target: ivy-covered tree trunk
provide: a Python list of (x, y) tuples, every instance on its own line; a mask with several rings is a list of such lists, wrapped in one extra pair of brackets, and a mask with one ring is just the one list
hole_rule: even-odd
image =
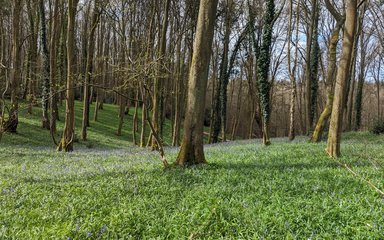
[(333, 31), (330, 39), (329, 48), (329, 55), (327, 77), (326, 83), (327, 93), (327, 98), (325, 107), (319, 118), (317, 122), (313, 133), (311, 139), (312, 142), (319, 142), (321, 139), (323, 131), (325, 127), (325, 124), (330, 116), (332, 112), (332, 108), (334, 96), (335, 83), (334, 79), (336, 75), (336, 62), (337, 46), (339, 39), (339, 33), (343, 23), (339, 22)]
[(312, 10), (308, 27), (307, 40), (306, 65), (305, 71), (306, 85), (306, 130), (308, 135), (312, 129), (315, 115), (316, 115), (317, 106), (318, 84), (318, 73), (319, 65), (320, 49), (318, 41), (318, 31), (319, 11), (318, 0), (312, 0)]
[(366, 57), (365, 59), (366, 53), (366, 46), (364, 46), (364, 40), (365, 42), (364, 35), (364, 31), (361, 32), (360, 43), (360, 56), (361, 56), (359, 73), (358, 78), (357, 90), (355, 102), (355, 121), (354, 130), (356, 131), (360, 129), (361, 128), (362, 110), (362, 102), (364, 86), (366, 71)]
[(263, 138), (263, 145), (270, 145), (269, 127), (270, 123), (270, 108), (271, 110), (270, 96), (271, 84), (269, 80), (269, 74), (271, 59), (271, 55), (270, 51), (272, 43), (272, 38), (274, 22), (275, 12), (275, 5), (274, 0), (268, 0), (266, 3), (266, 11), (264, 17), (264, 26), (262, 40), (262, 44), (260, 50), (260, 55), (258, 59), (258, 63), (257, 70), (260, 100), (260, 104), (263, 118), (262, 120)]
[(319, 70), (320, 50), (319, 41), (318, 43), (319, 31), (318, 27), (319, 19), (319, 8), (318, 3), (319, 2), (315, 1), (314, 12), (315, 12), (314, 19), (314, 23), (312, 39), (312, 43), (310, 58), (310, 67), (311, 71), (310, 78), (310, 89), (311, 87), (310, 96), (310, 104), (309, 125), (311, 131), (312, 129), (315, 117), (317, 113), (317, 107), (318, 91), (319, 85), (318, 80)]
[(195, 38), (193, 55), (189, 74), (188, 95), (186, 114), (184, 124), (184, 136), (180, 151), (177, 158), (176, 164), (183, 166), (188, 165), (204, 163), (206, 162), (203, 147), (203, 142), (204, 138), (203, 133), (204, 111), (210, 60), (211, 54), (211, 48), (213, 40), (215, 20), (218, 0), (201, 0), (200, 3), (199, 13)]
[(42, 59), (42, 63), (43, 67), (42, 72), (42, 78), (43, 82), (42, 89), (42, 128), (50, 130), (50, 122), (48, 114), (49, 106), (50, 84), (50, 80), (49, 78), (50, 74), (50, 70), (49, 53), (47, 41), (47, 33), (46, 26), (45, 11), (44, 0), (39, 0), (40, 20), (41, 25), (40, 34), (40, 40), (43, 54)]
[(232, 8), (232, 1), (230, 0), (225, 2), (225, 26), (223, 44), (223, 48), (220, 66), (220, 71), (215, 96), (216, 99), (214, 108), (215, 112), (214, 117), (214, 126), (213, 130), (212, 143), (218, 142), (220, 131), (222, 135), (222, 140), (225, 141), (225, 127), (227, 99), (227, 94), (228, 80), (226, 77), (228, 69), (229, 47), (231, 30)]

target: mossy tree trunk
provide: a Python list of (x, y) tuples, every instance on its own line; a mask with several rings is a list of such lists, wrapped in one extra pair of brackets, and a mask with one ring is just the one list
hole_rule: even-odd
[(183, 166), (195, 164), (206, 163), (203, 147), (203, 128), (205, 101), (209, 68), (214, 31), (214, 27), (216, 15), (218, 0), (201, 0), (200, 3), (199, 13), (195, 38), (193, 55), (189, 75), (188, 92), (187, 109), (184, 124), (184, 133), (183, 140), (180, 151), (177, 158), (176, 164)]
[(327, 8), (331, 13), (337, 22), (335, 28), (334, 28), (330, 37), (328, 51), (329, 51), (328, 55), (328, 67), (326, 79), (327, 97), (326, 104), (324, 109), (320, 115), (311, 138), (311, 142), (319, 142), (321, 139), (323, 131), (324, 131), (325, 125), (332, 112), (332, 108), (334, 96), (335, 82), (336, 71), (337, 53), (337, 47), (339, 40), (339, 34), (341, 29), (344, 22), (344, 18), (337, 11), (330, 2), (329, 0), (326, 0), (326, 4)]
[(332, 157), (340, 157), (340, 146), (342, 126), (343, 114), (344, 109), (343, 106), (344, 101), (346, 92), (347, 83), (352, 55), (353, 47), (354, 36), (356, 32), (357, 18), (357, 0), (347, 0), (346, 3), (346, 20), (344, 30), (344, 35), (342, 47), (342, 51), (336, 79), (335, 91), (331, 117), (329, 133), (327, 147), (327, 153)]

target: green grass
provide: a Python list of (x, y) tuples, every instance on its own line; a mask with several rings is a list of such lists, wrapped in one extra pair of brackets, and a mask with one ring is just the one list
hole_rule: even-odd
[[(132, 146), (132, 122), (134, 111), (134, 107), (131, 107), (128, 115), (125, 115), (122, 136), (118, 136), (116, 135), (118, 123), (118, 107), (114, 105), (104, 104), (104, 109), (100, 110), (97, 123), (93, 121), (94, 105), (91, 105), (90, 112), (90, 123), (91, 127), (87, 129), (88, 141), (84, 142), (76, 140), (74, 148), (90, 148), (94, 147), (110, 149), (111, 148), (123, 148)], [(2, 142), (0, 144), (5, 146), (9, 145), (49, 147), (55, 148), (49, 132), (41, 129), (41, 109), (37, 107), (33, 109), (33, 114), (31, 115), (27, 114), (27, 108), (26, 103), (21, 103), (20, 109), (20, 114), (18, 134), (4, 134)], [(75, 112), (76, 138), (79, 138), (82, 124), (82, 102), (76, 101), (75, 104)], [(60, 121), (58, 121), (58, 133), (55, 138), (59, 141), (61, 132), (64, 126), (64, 106), (60, 106)], [(164, 133), (171, 133), (171, 125), (169, 121), (166, 121), (164, 127)], [(163, 141), (168, 146), (171, 142), (171, 138), (169, 134), (165, 134)], [(140, 107), (138, 112), (139, 124), (139, 131), (141, 127), (141, 111)], [(137, 132), (136, 138), (139, 143), (140, 132)], [(146, 128), (147, 132), (146, 137), (149, 137), (149, 128), (147, 125)]]
[[(120, 138), (114, 136), (117, 108), (107, 105), (100, 115), (100, 125), (92, 124), (89, 135), (95, 145), (89, 150), (84, 143), (77, 143), (73, 153), (56, 153), (46, 136), (40, 133), (38, 117), (21, 118), (20, 136), (5, 135), (0, 147), (0, 239), (164, 239), (368, 239), (384, 239), (384, 199), (367, 185), (329, 159), (324, 153), (325, 143), (312, 144), (301, 138), (290, 144), (286, 139), (274, 139), (271, 147), (263, 147), (258, 140), (236, 142), (206, 146), (208, 165), (186, 168), (163, 169), (157, 153), (134, 147), (130, 144), (129, 130)], [(384, 165), (383, 136), (375, 136), (368, 133), (350, 133), (345, 135), (342, 146), (343, 156), (340, 161), (347, 164), (366, 179), (370, 179), (379, 189), (384, 189)], [(168, 159), (175, 160), (177, 148), (165, 148)]]

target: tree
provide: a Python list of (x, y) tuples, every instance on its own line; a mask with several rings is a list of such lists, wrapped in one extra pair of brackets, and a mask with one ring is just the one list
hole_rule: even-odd
[(325, 125), (332, 112), (332, 108), (334, 96), (335, 82), (334, 78), (336, 77), (337, 47), (339, 40), (339, 33), (341, 28), (344, 23), (344, 17), (340, 14), (338, 12), (335, 7), (331, 4), (330, 0), (325, 0), (327, 9), (333, 16), (336, 20), (336, 24), (332, 31), (329, 41), (328, 48), (328, 67), (326, 79), (327, 98), (325, 107), (323, 111), (320, 115), (311, 138), (311, 142), (320, 142), (321, 138)]
[(58, 97), (56, 94), (58, 86), (57, 79), (57, 55), (60, 38), (60, 8), (62, 4), (61, 0), (56, 0), (54, 4), (53, 19), (51, 30), (50, 47), (50, 51), (49, 49), (50, 55), (50, 86), (51, 84), (50, 95), (51, 99), (50, 106), (51, 115), (50, 116), (50, 129), (52, 133), (56, 133), (56, 122), (59, 118), (59, 115), (57, 103)]
[(45, 14), (45, 10), (44, 1), (40, 0), (39, 2), (40, 18), (41, 25), (40, 34), (40, 39), (43, 53), (42, 60), (43, 67), (42, 72), (43, 85), (42, 92), (42, 128), (50, 130), (50, 122), (48, 114), (49, 108), (49, 102), (50, 84), (50, 80), (49, 78), (50, 74), (50, 70), (49, 53), (47, 41), (47, 31)]
[(332, 110), (328, 140), (327, 147), (327, 153), (332, 157), (340, 157), (340, 146), (342, 127), (343, 112), (344, 110), (343, 105), (345, 97), (346, 91), (345, 91), (347, 83), (352, 54), (353, 47), (354, 35), (356, 31), (357, 19), (357, 0), (347, 0), (346, 3), (346, 17), (344, 35), (342, 46), (342, 51), (340, 59), (340, 62), (337, 73), (335, 91)]
[(23, 0), (15, 0), (13, 3), (13, 8), (12, 15), (13, 13), (12, 22), (12, 42), (11, 59), (10, 79), (11, 101), (11, 106), (9, 112), (9, 119), (4, 122), (3, 128), (4, 132), (16, 133), (19, 121), (18, 122), (19, 102), (19, 91), (21, 79), (22, 67), (22, 53), (21, 49), (22, 41), (22, 15), (21, 13)]
[[(168, 21), (170, 5), (171, 1), (170, 0), (166, 0), (164, 16), (162, 25), (161, 38), (159, 44), (159, 57), (160, 59), (158, 69), (158, 76), (154, 79), (153, 94), (153, 107), (152, 120), (154, 128), (158, 133), (162, 123), (160, 110), (161, 110), (160, 102), (162, 101), (162, 86), (165, 80), (165, 62), (166, 44), (166, 40), (168, 25)], [(152, 147), (157, 149), (157, 141), (153, 137), (152, 142)], [(161, 137), (161, 130), (160, 135)]]
[(300, 0), (297, 4), (296, 19), (296, 27), (295, 31), (296, 31), (295, 37), (296, 39), (295, 43), (296, 47), (295, 48), (294, 63), (292, 67), (291, 60), (291, 44), (293, 24), (292, 25), (293, 17), (293, 0), (290, 0), (289, 5), (289, 15), (288, 32), (287, 59), (289, 76), (291, 85), (291, 89), (290, 114), (289, 136), (289, 140), (294, 140), (295, 136), (295, 110), (297, 90), (296, 83), (296, 78), (295, 73), (296, 75), (297, 61), (298, 50), (299, 32), (299, 18)]
[(257, 69), (259, 90), (260, 98), (260, 104), (262, 112), (263, 120), (262, 126), (263, 130), (263, 145), (270, 145), (270, 139), (269, 132), (271, 105), (270, 100), (270, 96), (271, 84), (269, 81), (269, 75), (271, 59), (271, 51), (273, 28), (275, 20), (275, 5), (274, 0), (268, 0), (266, 3), (266, 11), (264, 17), (264, 26), (263, 30), (262, 43), (260, 51), (260, 56), (258, 60), (258, 65)]
[(204, 119), (205, 97), (206, 93), (212, 42), (213, 42), (214, 28), (218, 0), (200, 0), (200, 6), (195, 39), (194, 44), (194, 48), (191, 66), (189, 75), (188, 92), (187, 108), (184, 125), (184, 133), (183, 140), (180, 151), (177, 158), (176, 164), (183, 166), (187, 165), (205, 163), (206, 161), (203, 148), (203, 125)]
[(74, 96), (74, 80), (75, 70), (74, 72), (75, 56), (74, 52), (75, 50), (75, 20), (77, 9), (78, 0), (68, 0), (68, 15), (67, 38), (67, 75), (66, 98), (65, 124), (61, 140), (58, 147), (58, 151), (63, 151), (68, 152), (73, 151), (73, 143), (75, 132), (75, 125)]
[(87, 127), (89, 127), (89, 122), (90, 100), (90, 83), (92, 75), (93, 67), (94, 50), (95, 46), (95, 41), (94, 41), (96, 29), (98, 25), (100, 17), (101, 11), (101, 4), (99, 0), (94, 0), (94, 7), (92, 17), (92, 23), (88, 41), (87, 59), (85, 75), (84, 88), (83, 111), (83, 119), (82, 124), (81, 139), (86, 142), (87, 138)]

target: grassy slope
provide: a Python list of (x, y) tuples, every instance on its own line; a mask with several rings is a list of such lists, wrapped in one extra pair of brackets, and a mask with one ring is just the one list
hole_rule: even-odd
[[(83, 148), (88, 147), (109, 148), (123, 148), (128, 146), (132, 146), (132, 121), (134, 110), (132, 106), (128, 115), (125, 116), (124, 125), (121, 137), (116, 136), (116, 134), (118, 123), (118, 109), (115, 105), (104, 104), (104, 109), (99, 112), (99, 122), (93, 122), (94, 105), (91, 105), (90, 114), (90, 123), (91, 127), (88, 130), (88, 142), (75, 141), (75, 149), (78, 147)], [(5, 134), (0, 145), (13, 145), (48, 147), (54, 148), (49, 131), (45, 131), (40, 128), (41, 124), (41, 112), (39, 108), (33, 108), (33, 115), (27, 115), (27, 106), (22, 102), (20, 113), (21, 117), (19, 121), (20, 125), (17, 135)], [(76, 128), (76, 136), (79, 137), (82, 123), (82, 102), (76, 101), (75, 106), (76, 116), (75, 120)], [(58, 122), (58, 130), (59, 132), (55, 139), (60, 140), (60, 132), (64, 125), (64, 105), (60, 109), (60, 119), (63, 120)], [(165, 125), (164, 132), (169, 134), (171, 126), (169, 121), (167, 121)], [(171, 143), (171, 139), (169, 135), (165, 135), (164, 141), (166, 145)], [(141, 108), (138, 112), (139, 124), (139, 132), (141, 125)], [(138, 143), (140, 139), (140, 132), (136, 135)], [(149, 134), (149, 128), (147, 125), (146, 128), (147, 131), (146, 138)]]
[[(218, 239), (223, 237), (235, 239), (269, 238), (273, 239), (290, 238), (332, 239), (339, 238), (352, 239), (384, 239), (384, 200), (364, 183), (351, 176), (346, 170), (339, 167), (324, 155), (325, 144), (309, 144), (303, 138), (289, 144), (285, 139), (276, 139), (272, 146), (265, 148), (257, 141), (245, 141), (207, 146), (206, 153), (209, 165), (183, 169), (162, 170), (157, 154), (132, 147), (128, 142), (131, 138), (126, 131), (121, 139), (114, 136), (117, 109), (108, 105), (100, 116), (100, 125), (93, 124), (89, 134), (94, 149), (87, 149), (87, 144), (77, 143), (75, 153), (56, 153), (50, 146), (49, 135), (41, 133), (36, 117), (22, 118), (19, 136), (5, 135), (0, 147), (0, 238), (29, 239), (57, 238), (62, 239), (109, 238), (163, 238), (184, 239), (189, 237)], [(384, 164), (383, 137), (376, 137), (366, 133), (346, 134), (343, 146), (344, 157), (340, 160), (353, 166), (354, 170), (371, 179), (379, 188), (384, 189)], [(167, 158), (174, 159), (178, 149), (167, 148)]]

